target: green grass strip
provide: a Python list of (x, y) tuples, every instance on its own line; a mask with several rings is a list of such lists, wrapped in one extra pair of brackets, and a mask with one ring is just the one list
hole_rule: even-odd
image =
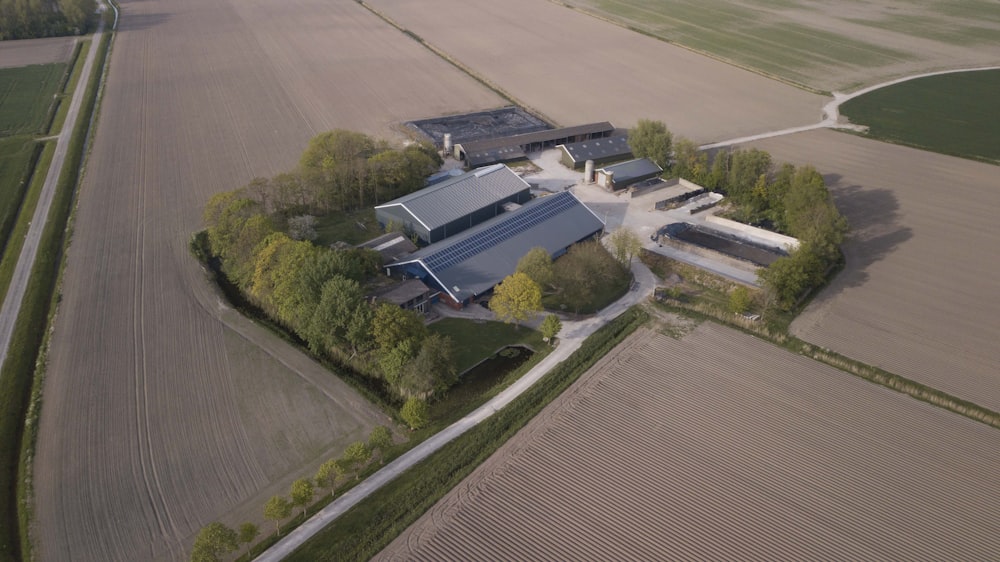
[(31, 392), (35, 384), (36, 360), (57, 299), (54, 293), (63, 255), (67, 222), (72, 211), (76, 187), (96, 101), (96, 96), (103, 70), (110, 35), (104, 35), (98, 49), (96, 61), (85, 92), (80, 114), (67, 148), (67, 158), (62, 169), (29, 283), (15, 327), (7, 360), (0, 371), (0, 444), (0, 560), (22, 560), (31, 558), (29, 526), (30, 516), (30, 475), (23, 472), (30, 464), (36, 436), (37, 418), (27, 419)]
[(292, 561), (339, 560), (368, 560), (380, 551), (523, 427), (547, 405), (571, 385), (593, 365), (648, 319), (648, 314), (640, 307), (633, 307), (586, 339), (578, 351), (553, 369), (528, 390), (509, 405), (453, 441), (358, 504), (301, 547), (286, 560)]
[(56, 148), (56, 142), (46, 142), (40, 144), (41, 154), (36, 163), (28, 188), (20, 205), (20, 211), (5, 243), (2, 256), (0, 260), (0, 303), (4, 299), (11, 280), (43, 186)]
[(64, 124), (69, 109), (70, 101), (79, 81), (79, 78), (86, 59), (86, 54), (89, 50), (91, 40), (86, 40), (78, 43), (72, 59), (73, 65), (69, 74), (65, 82), (61, 93), (56, 101), (57, 108), (53, 115), (47, 130), (49, 135), (58, 135)]

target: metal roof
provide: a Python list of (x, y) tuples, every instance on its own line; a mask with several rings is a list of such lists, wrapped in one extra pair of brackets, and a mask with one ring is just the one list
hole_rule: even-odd
[(377, 209), (398, 206), (403, 208), (428, 230), (432, 230), (513, 195), (530, 188), (529, 184), (503, 164), (481, 168), (441, 182), (375, 207)]
[(575, 164), (589, 160), (601, 160), (618, 157), (628, 158), (632, 153), (625, 136), (618, 137), (612, 137), (593, 139), (579, 142), (560, 145), (570, 157)]
[(503, 214), (450, 238), (422, 249), (393, 266), (417, 262), (458, 302), (487, 291), (513, 272), (519, 260), (533, 247), (544, 247), (551, 255), (603, 229), (604, 222), (570, 192), (566, 191), (557, 194), (534, 199), (514, 211)]
[(601, 171), (608, 172), (613, 172), (615, 183), (625, 183), (632, 179), (659, 174), (663, 172), (662, 168), (647, 158), (641, 158), (601, 168)]
[(459, 143), (466, 154), (475, 153), (481, 153), (503, 148), (518, 147), (530, 144), (549, 142), (568, 137), (589, 134), (588, 135), (609, 133), (614, 131), (614, 127), (610, 122), (593, 123), (563, 128), (546, 130), (496, 138), (478, 140), (465, 143)]
[(371, 249), (378, 252), (383, 257), (383, 262), (387, 263), (409, 254), (417, 250), (416, 245), (410, 240), (403, 235), (397, 232), (390, 232), (358, 245), (357, 247)]
[(378, 299), (397, 305), (402, 305), (412, 300), (432, 292), (437, 293), (437, 291), (433, 291), (418, 279), (409, 279), (381, 289), (374, 296)]

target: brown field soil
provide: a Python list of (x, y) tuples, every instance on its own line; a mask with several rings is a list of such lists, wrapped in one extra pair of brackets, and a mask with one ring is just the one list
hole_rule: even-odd
[(332, 375), (276, 337), (224, 306), (186, 245), (200, 226), (203, 204), (216, 192), (234, 189), (253, 178), (291, 169), (313, 133), (339, 126), (388, 137), (398, 121), (446, 112), (503, 106), (503, 100), (354, 3), (311, 0), (230, 2), (223, 0), (140, 0), (124, 2), (95, 140), (81, 193), (49, 358), (35, 467), (36, 541), (40, 560), (183, 560), (199, 528), (215, 519), (234, 525), (250, 520), (269, 528), (260, 511), (269, 494), (288, 493), (288, 485), (388, 418)]
[(72, 53), (76, 38), (72, 37), (58, 37), (54, 38), (48, 38), (6, 41), (0, 41), (0, 68), (8, 68), (39, 64), (44, 64), (68, 61)]
[(1000, 4), (986, 0), (915, 0), (901, 4), (894, 0), (823, 2), (810, 0), (589, 0), (568, 0), (568, 3), (670, 41), (821, 90), (851, 90), (895, 78), (937, 70), (1000, 64)]
[(678, 340), (647, 330), (638, 331), (554, 402), (378, 556), (378, 560), (527, 560), (830, 559), (989, 559), (1000, 549), (1000, 520), (993, 516), (1000, 492), (994, 469), (1000, 461), (1000, 433), (989, 427), (895, 393), (735, 331), (706, 322)]
[(607, 120), (619, 127), (632, 127), (639, 118), (662, 119), (672, 131), (703, 144), (782, 128), (819, 122), (823, 98), (552, 3), (529, 0), (451, 2), (436, 0), (421, 3), (370, 0), (372, 6), (542, 115), (564, 126)]
[(996, 411), (1000, 411), (1000, 347), (996, 346), (1000, 301), (996, 297), (996, 280), (1000, 270), (1000, 231), (996, 227), (996, 210), (1000, 208), (999, 167), (828, 131), (816, 131), (752, 143), (754, 147), (770, 151), (776, 160), (812, 164), (825, 176), (839, 208), (851, 223), (851, 232), (845, 245), (846, 267), (792, 325), (792, 332), (802, 339), (909, 378)]

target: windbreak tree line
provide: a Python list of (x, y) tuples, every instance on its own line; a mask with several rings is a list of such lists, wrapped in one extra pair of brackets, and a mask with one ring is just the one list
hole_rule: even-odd
[[(218, 259), (218, 268), (251, 305), (304, 341), (313, 352), (348, 367), (363, 378), (367, 386), (389, 403), (401, 403), (407, 396), (427, 397), (452, 385), (456, 377), (451, 339), (428, 333), (419, 314), (388, 303), (372, 304), (366, 299), (370, 286), (380, 278), (381, 259), (378, 253), (367, 249), (335, 249), (292, 238), (281, 229), (288, 226), (288, 216), (313, 209), (329, 193), (321, 188), (309, 195), (288, 196), (286, 178), (294, 174), (305, 185), (311, 172), (303, 166), (301, 171), (268, 179), (255, 179), (246, 187), (212, 197), (203, 213), (207, 229), (198, 235), (195, 245), (203, 250), (207, 259)], [(356, 177), (368, 162), (354, 149), (378, 145), (359, 133), (336, 131), (314, 138), (302, 162), (313, 163), (321, 151), (329, 176), (318, 183), (327, 186), (338, 184), (342, 175)], [(432, 167), (433, 159), (425, 155), (413, 175), (422, 179)], [(381, 154), (425, 154), (424, 148), (396, 150), (383, 147)], [(398, 191), (412, 187), (416, 182), (409, 181), (395, 186)]]
[(22, 39), (82, 34), (87, 31), (96, 9), (96, 0), (0, 0), (0, 40)]

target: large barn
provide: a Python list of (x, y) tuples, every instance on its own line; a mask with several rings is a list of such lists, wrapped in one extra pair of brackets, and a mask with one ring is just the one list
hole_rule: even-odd
[(503, 212), (504, 205), (512, 203), (519, 204), (525, 203), (531, 199), (529, 184), (503, 164), (499, 164), (475, 170), (441, 182), (375, 207), (377, 221), (384, 229), (395, 224), (408, 233), (413, 233), (426, 244), (432, 244), (470, 228)]
[(632, 152), (626, 136), (601, 138), (559, 145), (562, 150), (561, 161), (567, 168), (578, 169), (584, 168), (586, 161), (593, 161), (595, 165), (602, 165), (609, 162), (624, 160), (632, 157)]
[(497, 138), (488, 138), (458, 143), (454, 144), (453, 152), (456, 158), (464, 161), (468, 167), (482, 166), (496, 163), (509, 162), (526, 158), (526, 153), (551, 148), (559, 145), (612, 136), (615, 130), (614, 126), (607, 121), (569, 127), (532, 132)]
[(603, 230), (604, 222), (569, 191), (535, 199), (517, 209), (502, 214), (462, 233), (422, 249), (398, 262), (387, 265), (387, 272), (420, 279), (429, 286), (442, 291), (442, 300), (453, 306), (465, 306), (477, 297), (491, 290), (504, 278), (515, 271), (518, 261), (533, 247), (543, 247), (554, 257), (561, 255), (574, 243), (593, 237)]

